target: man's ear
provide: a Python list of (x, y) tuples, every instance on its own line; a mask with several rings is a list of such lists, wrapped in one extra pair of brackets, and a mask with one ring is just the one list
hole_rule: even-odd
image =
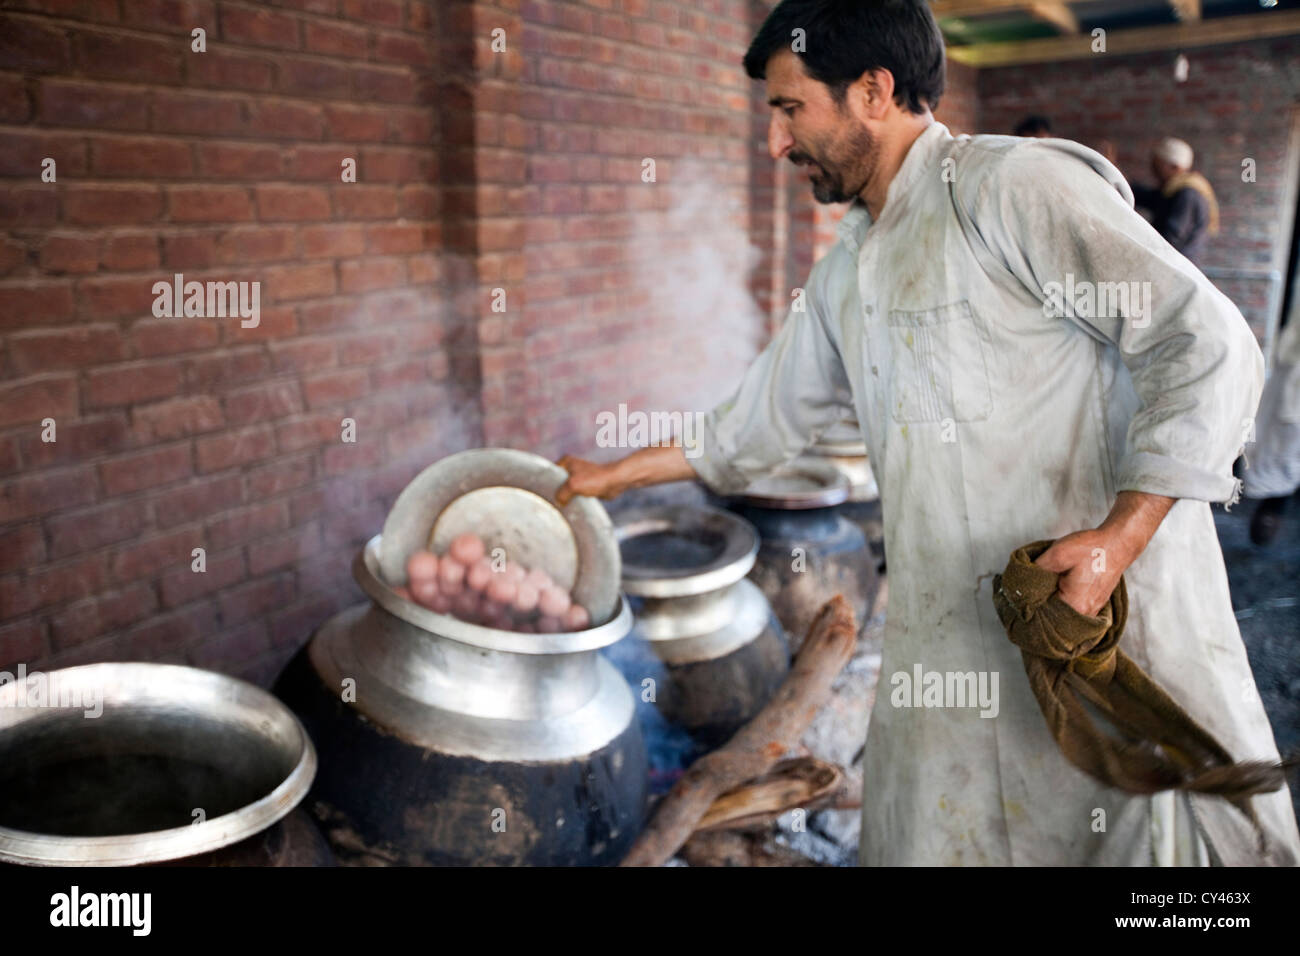
[(864, 72), (849, 88), (849, 97), (853, 108), (860, 118), (879, 121), (886, 115), (889, 105), (894, 102), (895, 87), (893, 73), (884, 67)]

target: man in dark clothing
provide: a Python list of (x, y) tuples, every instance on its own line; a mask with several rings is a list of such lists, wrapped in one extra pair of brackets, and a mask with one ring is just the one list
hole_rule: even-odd
[(1022, 137), (1043, 138), (1052, 138), (1052, 132), (1050, 120), (1045, 116), (1034, 114), (1026, 117), (1014, 128), (1013, 135)]
[(1153, 227), (1177, 250), (1199, 266), (1208, 236), (1217, 234), (1219, 226), (1219, 209), (1212, 187), (1200, 173), (1192, 171), (1194, 156), (1192, 147), (1182, 140), (1167, 138), (1158, 143), (1152, 153), (1152, 170), (1159, 185), (1155, 188), (1132, 185), (1136, 205), (1151, 211)]

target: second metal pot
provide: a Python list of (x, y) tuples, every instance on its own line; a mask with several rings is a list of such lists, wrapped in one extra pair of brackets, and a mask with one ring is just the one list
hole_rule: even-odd
[(629, 639), (607, 650), (636, 692), (652, 691), (653, 703), (669, 724), (683, 728), (704, 748), (722, 744), (760, 710), (789, 670), (789, 652), (782, 630), (761, 590), (746, 578), (758, 554), (759, 539), (751, 525), (736, 516), (715, 508), (691, 506), (663, 506), (622, 511), (616, 518), (615, 533), (619, 540), (623, 571), (622, 585), (632, 604), (636, 622)]

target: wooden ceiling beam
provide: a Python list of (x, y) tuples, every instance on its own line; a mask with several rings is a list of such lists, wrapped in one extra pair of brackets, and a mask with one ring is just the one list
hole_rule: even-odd
[(1084, 35), (948, 47), (948, 54), (953, 60), (973, 67), (994, 67), (1026, 63), (1049, 62), (1109, 55), (1133, 54), (1173, 49), (1207, 46), (1300, 34), (1300, 11), (1278, 11), (1228, 17), (1162, 26), (1106, 31), (1106, 54), (1092, 52), (1092, 36)]
[(1031, 0), (931, 0), (930, 6), (936, 18), (944, 18), (978, 16), (993, 13), (1027, 9), (1031, 4)]
[(1078, 19), (1065, 2), (1033, 2), (1028, 5), (1029, 12), (1036, 18), (1052, 24), (1061, 33), (1067, 35), (1078, 34), (1080, 30)]

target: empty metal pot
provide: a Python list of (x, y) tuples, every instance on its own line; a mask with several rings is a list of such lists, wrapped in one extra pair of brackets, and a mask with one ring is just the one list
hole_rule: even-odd
[(0, 861), (31, 865), (130, 865), (177, 861), (210, 865), (324, 863), (330, 860), (314, 824), (293, 812), (310, 787), (316, 767), (316, 751), (298, 719), (270, 694), (241, 680), (196, 668), (148, 663), (104, 663), (53, 671), (0, 685)]
[(727, 511), (699, 506), (663, 506), (626, 510), (617, 516), (615, 527), (621, 550), (623, 591), (629, 596), (636, 622), (630, 637), (606, 650), (635, 690), (653, 691), (654, 705), (667, 721), (682, 728), (708, 749), (722, 744), (761, 709), (789, 670), (789, 653), (782, 630), (761, 590), (745, 577), (753, 566), (760, 544), (753, 526)]
[(760, 536), (760, 547), (750, 577), (767, 597), (787, 636), (792, 651), (798, 650), (818, 609), (838, 592), (851, 602), (860, 626), (864, 623), (879, 586), (878, 568), (861, 529), (837, 511), (849, 497), (850, 483), (830, 461), (805, 456), (752, 485), (743, 494), (726, 500), (727, 508), (754, 524)]
[(300, 716), (320, 748), (320, 771), (309, 802), (340, 857), (352, 862), (403, 864), (571, 865), (612, 863), (622, 858), (641, 827), (646, 793), (646, 756), (628, 684), (598, 651), (627, 635), (633, 616), (620, 597), (612, 618), (585, 631), (563, 634), (513, 633), (462, 622), (401, 599), (380, 577), (381, 536), (374, 537), (354, 560), (353, 575), (372, 601), (352, 607), (327, 621), (283, 673), (275, 689)]

